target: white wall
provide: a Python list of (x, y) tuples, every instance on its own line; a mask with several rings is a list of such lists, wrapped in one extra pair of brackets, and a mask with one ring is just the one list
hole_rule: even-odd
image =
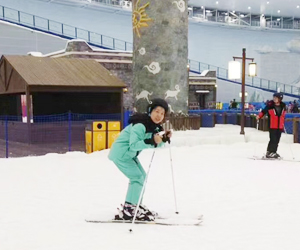
[[(219, 102), (223, 102), (228, 103), (230, 100), (235, 99), (239, 102), (242, 99), (238, 96), (241, 92), (241, 85), (221, 80), (218, 80), (217, 83), (218, 87), (217, 88), (217, 101)], [(255, 97), (254, 101), (256, 102), (260, 102), (272, 99), (273, 93), (265, 91), (250, 87), (246, 87), (246, 91), (248, 94), (246, 101), (251, 102), (251, 97)], [(295, 98), (284, 96), (284, 101), (293, 101)]]
[[(261, 77), (272, 80), (280, 82), (289, 84), (293, 82), (300, 77), (300, 54), (296, 53), (286, 52), (270, 52), (272, 53), (262, 54), (261, 57)], [(275, 75), (274, 72), (278, 72)]]
[[(214, 24), (196, 23), (190, 20), (189, 29), (189, 58), (195, 60), (226, 68), (229, 60), (232, 60), (232, 56), (241, 56), (243, 47), (247, 48), (247, 57), (254, 57), (258, 65), (258, 76), (272, 80), (285, 83), (289, 83), (299, 76), (299, 72), (298, 67), (295, 63), (298, 54), (288, 53), (287, 47), (287, 43), (300, 37), (300, 31), (264, 30), (251, 29), (243, 27), (217, 26)], [(3, 5), (46, 18), (113, 37), (127, 41), (132, 43), (131, 13), (117, 8), (98, 7), (94, 7), (88, 4), (64, 3), (33, 0), (0, 0), (0, 5)], [(260, 54), (265, 52), (272, 52), (270, 55)], [(284, 67), (280, 67), (283, 63), (290, 66)], [(287, 54), (279, 56), (283, 50)], [(293, 74), (297, 69), (297, 73)]]

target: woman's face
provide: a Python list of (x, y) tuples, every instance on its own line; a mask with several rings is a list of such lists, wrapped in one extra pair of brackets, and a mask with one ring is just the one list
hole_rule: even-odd
[(273, 97), (273, 101), (276, 103), (279, 103), (280, 102), (278, 97)]
[(164, 118), (165, 112), (164, 108), (157, 106), (159, 107), (157, 107), (154, 109), (152, 111), (150, 116), (153, 122), (157, 124), (158, 124), (162, 122)]

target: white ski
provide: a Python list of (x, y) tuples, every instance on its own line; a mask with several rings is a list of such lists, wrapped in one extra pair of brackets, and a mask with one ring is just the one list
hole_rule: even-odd
[(281, 161), (296, 162), (300, 162), (300, 161), (296, 160), (281, 158), (283, 157), (277, 158), (267, 158), (264, 154), (263, 156), (259, 157), (261, 156), (256, 156), (250, 157), (250, 159), (257, 160), (264, 160), (277, 161)]
[[(146, 224), (153, 225), (172, 226), (200, 226), (203, 221), (203, 216), (198, 217), (200, 218), (194, 219), (157, 219), (154, 221), (135, 221), (135, 224)], [(128, 220), (86, 220), (86, 222), (91, 223), (104, 223), (102, 224), (109, 223), (115, 223), (124, 224), (132, 223), (132, 221)]]

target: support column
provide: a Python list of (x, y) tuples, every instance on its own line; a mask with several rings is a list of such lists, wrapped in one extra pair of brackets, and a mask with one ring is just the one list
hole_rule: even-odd
[(133, 14), (132, 18), (133, 24), (133, 39), (134, 43), (133, 50), (133, 91), (135, 102), (135, 108), (140, 112), (145, 112), (147, 106), (153, 98), (162, 98), (167, 101), (175, 113), (188, 113), (188, 71), (187, 67), (188, 63), (188, 15), (187, 0), (133, 0)]

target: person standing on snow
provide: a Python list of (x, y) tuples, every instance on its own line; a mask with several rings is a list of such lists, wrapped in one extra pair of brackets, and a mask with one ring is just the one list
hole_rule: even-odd
[(269, 118), (269, 133), (270, 139), (267, 150), (266, 157), (267, 158), (280, 158), (280, 156), (277, 152), (277, 150), (281, 135), (284, 129), (284, 124), (286, 112), (286, 107), (285, 103), (282, 102), (283, 96), (283, 94), (279, 93), (274, 93), (273, 96), (273, 100), (267, 103), (265, 108), (261, 111), (257, 117), (257, 120), (261, 119), (263, 116), (267, 114)]
[[(147, 113), (143, 114), (139, 113), (133, 115), (129, 120), (129, 125), (123, 129), (119, 136), (113, 144), (109, 154), (109, 158), (130, 181), (123, 210), (119, 211), (119, 215), (116, 215), (115, 219), (120, 220), (132, 220), (134, 216), (135, 210), (139, 200), (143, 186), (145, 180), (146, 174), (141, 164), (138, 159), (138, 155), (143, 149), (161, 147), (164, 143), (169, 142), (172, 135), (171, 131), (167, 131), (162, 137), (157, 133), (163, 131), (161, 124), (164, 119), (166, 114), (168, 111), (168, 105), (166, 101), (158, 98), (159, 99), (154, 99), (147, 109)], [(136, 219), (144, 221), (153, 221), (155, 218), (155, 214), (148, 209), (143, 205), (139, 205)]]

